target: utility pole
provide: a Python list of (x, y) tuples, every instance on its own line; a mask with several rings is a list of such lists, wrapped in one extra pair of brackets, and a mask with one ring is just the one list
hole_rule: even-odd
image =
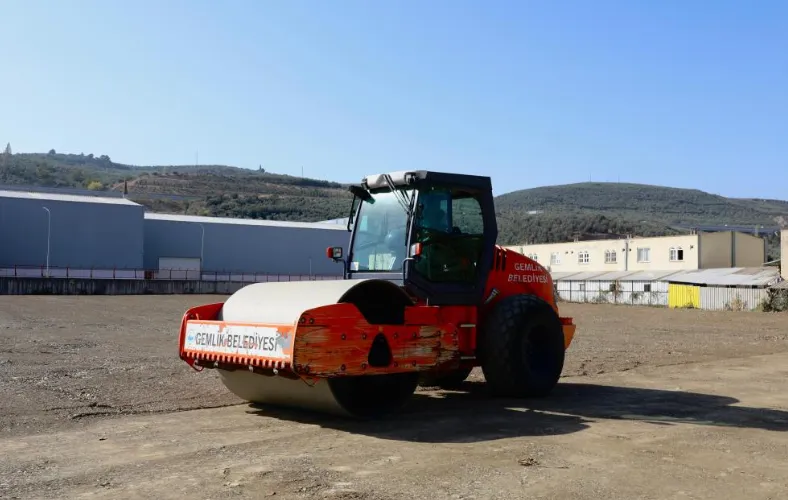
[(47, 241), (46, 264), (46, 277), (49, 277), (50, 248), (51, 232), (51, 213), (50, 209), (46, 207), (42, 207), (47, 213), (48, 220), (47, 229)]
[(202, 272), (204, 269), (204, 241), (205, 233), (204, 226), (201, 222), (200, 224), (201, 230), (202, 231), (201, 238), (201, 249), (200, 256), (201, 264), (200, 268), (201, 270), (201, 274), (200, 278), (202, 279)]

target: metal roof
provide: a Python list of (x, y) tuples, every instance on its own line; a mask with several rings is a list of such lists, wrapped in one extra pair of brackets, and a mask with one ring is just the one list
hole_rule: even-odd
[(276, 227), (312, 229), (322, 229), (342, 231), (346, 231), (346, 227), (336, 224), (316, 222), (305, 222), (283, 221), (256, 219), (248, 219), (217, 217), (198, 216), (175, 214), (170, 214), (147, 212), (144, 216), (146, 220), (155, 220), (179, 222), (223, 224)]
[(321, 221), (317, 223), (324, 224), (340, 224), (346, 226), (348, 226), (347, 225), (349, 221), (349, 217), (344, 217), (346, 218), (340, 218)]
[(668, 281), (674, 275), (682, 271), (670, 270), (653, 270), (651, 271), (637, 271), (627, 277), (627, 280), (634, 281)]
[(782, 280), (775, 284), (771, 286), (771, 288), (778, 289), (788, 289), (788, 280), (782, 279)]
[(557, 280), (567, 279), (569, 277), (579, 273), (573, 272), (550, 272), (551, 276), (554, 281)]
[[(645, 271), (572, 272), (552, 272), (551, 275), (554, 281), (663, 281), (674, 283), (682, 283), (703, 285), (730, 286), (773, 286), (782, 280), (776, 267), (763, 267), (761, 268), (728, 268), (706, 269), (687, 271), (669, 271), (665, 270)], [(780, 287), (788, 287), (788, 285), (780, 285)]]
[(668, 281), (674, 283), (682, 283), (704, 285), (731, 286), (768, 286), (776, 283), (781, 280), (778, 269), (771, 267), (745, 268), (738, 267), (732, 268), (704, 269), (689, 271), (683, 271), (669, 277)]
[(608, 272), (597, 272), (580, 272), (572, 274), (564, 279), (575, 281), (596, 280), (607, 280), (611, 278), (606, 278), (606, 276), (614, 273)]
[(678, 273), (679, 271), (664, 271), (610, 271), (602, 272), (598, 271), (578, 272), (555, 272), (551, 273), (553, 280), (578, 281), (651, 281), (663, 280), (667, 277)]
[(46, 200), (70, 202), (83, 203), (124, 205), (141, 207), (141, 205), (127, 199), (118, 197), (90, 196), (44, 192), (29, 192), (6, 190), (0, 190), (0, 198), (10, 198), (36, 200), (42, 201)]

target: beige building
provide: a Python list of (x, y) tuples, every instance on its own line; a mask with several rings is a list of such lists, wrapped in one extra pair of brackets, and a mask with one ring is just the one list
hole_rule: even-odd
[[(640, 237), (544, 244), (508, 246), (508, 248), (533, 258), (552, 272), (619, 271), (672, 271), (735, 267), (759, 267), (766, 261), (766, 241), (762, 238), (738, 232), (728, 231), (648, 238)], [(786, 245), (786, 233), (783, 233), (783, 253)]]

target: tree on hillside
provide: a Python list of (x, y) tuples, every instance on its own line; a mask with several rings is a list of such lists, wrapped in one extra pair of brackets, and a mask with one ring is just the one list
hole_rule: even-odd
[(7, 143), (4, 153), (2, 157), (2, 166), (6, 166), (10, 160), (12, 153), (10, 143)]

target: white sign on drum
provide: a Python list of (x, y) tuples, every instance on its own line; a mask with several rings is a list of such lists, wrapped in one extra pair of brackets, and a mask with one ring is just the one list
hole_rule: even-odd
[(186, 328), (184, 343), (184, 349), (209, 353), (217, 353), (234, 355), (255, 356), (286, 360), (290, 356), (283, 351), (291, 347), (292, 336), (284, 336), (274, 327), (254, 325), (222, 325), (215, 323), (201, 323), (189, 322)]

